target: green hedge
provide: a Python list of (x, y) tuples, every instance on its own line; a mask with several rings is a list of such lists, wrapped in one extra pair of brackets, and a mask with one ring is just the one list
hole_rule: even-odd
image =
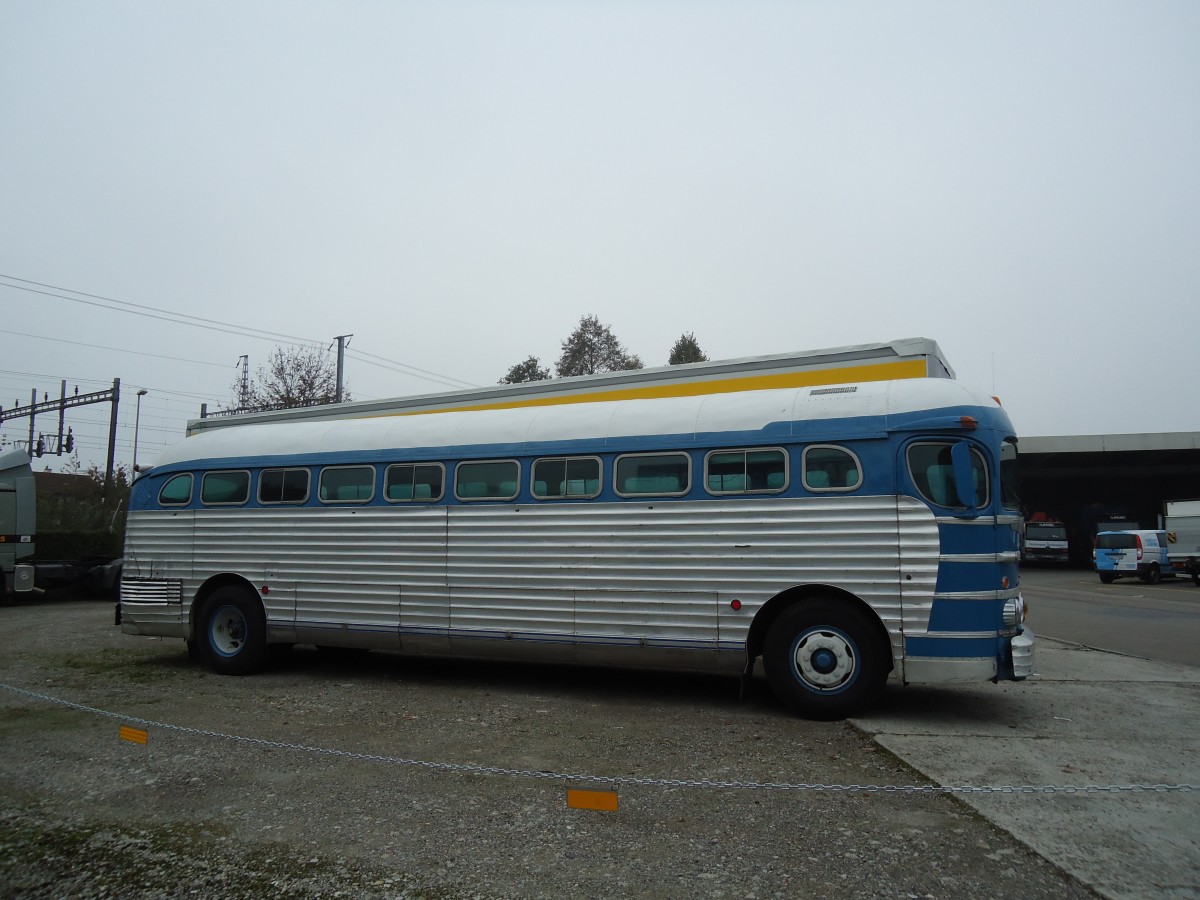
[(121, 536), (104, 531), (90, 531), (86, 532), (39, 532), (36, 536), (35, 559), (40, 561), (61, 560), (77, 560), (87, 558), (116, 558), (122, 554)]

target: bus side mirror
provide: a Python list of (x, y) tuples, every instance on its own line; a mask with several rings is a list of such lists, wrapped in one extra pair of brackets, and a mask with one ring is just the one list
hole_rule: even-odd
[(975, 513), (979, 505), (974, 476), (970, 445), (964, 441), (959, 441), (952, 446), (951, 453), (957, 497), (961, 505), (967, 508), (968, 513)]

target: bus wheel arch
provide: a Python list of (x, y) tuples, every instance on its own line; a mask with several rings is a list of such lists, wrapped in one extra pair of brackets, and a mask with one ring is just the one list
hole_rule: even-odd
[(211, 670), (219, 674), (244, 675), (260, 671), (269, 659), (266, 638), (266, 613), (257, 591), (249, 582), (235, 574), (211, 578), (197, 593), (192, 605), (189, 654), (194, 651)]
[(780, 700), (793, 711), (812, 719), (842, 719), (877, 699), (894, 664), (890, 638), (877, 613), (860, 598), (844, 590), (827, 585), (807, 585), (785, 591), (764, 605), (753, 623), (748, 640), (749, 659), (761, 655), (769, 683)]

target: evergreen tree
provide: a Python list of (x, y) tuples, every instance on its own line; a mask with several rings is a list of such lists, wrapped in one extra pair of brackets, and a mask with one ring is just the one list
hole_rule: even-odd
[(668, 364), (673, 365), (707, 361), (708, 357), (704, 354), (695, 338), (693, 333), (688, 333), (681, 336), (675, 343), (671, 351)]
[(556, 364), (557, 376), (564, 377), (644, 368), (639, 356), (627, 352), (607, 325), (602, 324), (596, 315), (582, 317), (578, 326), (562, 344), (562, 353)]
[(552, 377), (549, 369), (541, 366), (539, 358), (531, 355), (521, 362), (511, 367), (507, 374), (498, 382), (504, 384), (511, 384), (545, 380)]

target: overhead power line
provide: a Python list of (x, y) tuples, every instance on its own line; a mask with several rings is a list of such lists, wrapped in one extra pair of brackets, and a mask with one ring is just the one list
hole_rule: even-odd
[[(89, 293), (54, 285), (34, 281), (0, 273), (0, 278), (21, 282), (18, 286), (0, 281), (0, 286), (115, 311), (241, 336), (287, 343), (320, 344), (320, 341), (272, 332), (248, 326), (235, 325), (145, 305)], [(22, 285), (34, 285), (51, 290), (40, 290)], [(72, 293), (79, 296), (66, 296)]]
[[(46, 296), (118, 312), (235, 335), (280, 343), (306, 345), (323, 345), (322, 341), (268, 331), (250, 326), (235, 325), (172, 311), (0, 273), (0, 278), (21, 283), (12, 285), (0, 280), (0, 287)], [(478, 387), (473, 383), (412, 366), (359, 350), (347, 349), (347, 353), (371, 365), (452, 387)], [(98, 348), (124, 352), (137, 352), (119, 350), (115, 348)]]
[(133, 355), (162, 359), (221, 368), (227, 368), (227, 366), (207, 361), (193, 360), (171, 355), (150, 353), (141, 351), (131, 350), (68, 340), (63, 338), (56, 338), (8, 330), (0, 329), (0, 334), (5, 334), (54, 342)]
[(409, 374), (429, 380), (437, 381), (447, 386), (454, 387), (478, 387), (478, 385), (448, 376), (445, 376), (399, 362), (387, 359), (353, 348), (347, 348), (346, 353), (362, 362), (402, 374)]

